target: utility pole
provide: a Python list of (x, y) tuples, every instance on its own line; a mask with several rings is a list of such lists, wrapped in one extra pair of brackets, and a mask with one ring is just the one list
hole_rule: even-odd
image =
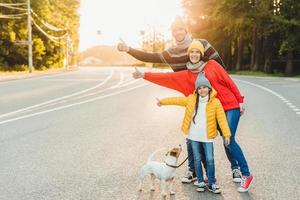
[[(156, 32), (154, 26), (153, 29), (153, 53), (155, 53), (155, 49), (156, 37)], [(155, 67), (155, 63), (154, 64), (153, 62), (152, 67)]]
[(69, 60), (69, 34), (67, 34), (66, 37), (66, 53), (65, 51), (66, 55), (66, 67), (65, 65), (66, 70), (68, 70)]
[(31, 20), (31, 13), (30, 0), (27, 0), (27, 7), (28, 23), (28, 59), (29, 73), (32, 73), (33, 68), (32, 53), (32, 37)]

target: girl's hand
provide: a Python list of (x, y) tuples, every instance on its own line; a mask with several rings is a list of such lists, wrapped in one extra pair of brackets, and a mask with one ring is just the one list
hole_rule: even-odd
[(230, 137), (225, 137), (224, 140), (225, 147), (226, 145), (227, 147), (230, 143)]
[(144, 73), (140, 72), (135, 66), (135, 72), (132, 73), (133, 78), (136, 79), (143, 78), (144, 77)]
[(157, 102), (157, 106), (161, 107), (159, 106), (161, 106), (160, 100), (157, 98), (156, 97)]

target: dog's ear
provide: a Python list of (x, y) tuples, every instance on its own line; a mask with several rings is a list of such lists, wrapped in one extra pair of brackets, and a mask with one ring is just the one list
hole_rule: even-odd
[(177, 157), (177, 151), (173, 149), (170, 153), (170, 156)]

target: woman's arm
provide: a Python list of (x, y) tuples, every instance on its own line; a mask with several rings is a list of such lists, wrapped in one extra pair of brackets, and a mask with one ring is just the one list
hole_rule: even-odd
[(193, 93), (194, 89), (194, 82), (193, 77), (189, 75), (187, 70), (183, 70), (185, 71), (174, 72), (164, 73), (154, 73), (148, 72), (144, 73), (143, 77), (144, 79), (161, 86), (176, 90), (187, 96)]

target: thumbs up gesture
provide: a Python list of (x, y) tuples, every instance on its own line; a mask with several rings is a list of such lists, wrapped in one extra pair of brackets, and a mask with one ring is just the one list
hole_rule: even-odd
[(140, 71), (135, 67), (135, 72), (132, 73), (133, 78), (136, 79), (143, 78), (144, 77), (144, 73), (143, 73)]
[(158, 98), (156, 98), (157, 102), (157, 106), (160, 106), (158, 107), (162, 106), (160, 102), (160, 99)]
[(122, 52), (128, 52), (129, 50), (129, 46), (127, 46), (127, 45), (121, 38), (120, 41), (117, 46), (118, 50)]

